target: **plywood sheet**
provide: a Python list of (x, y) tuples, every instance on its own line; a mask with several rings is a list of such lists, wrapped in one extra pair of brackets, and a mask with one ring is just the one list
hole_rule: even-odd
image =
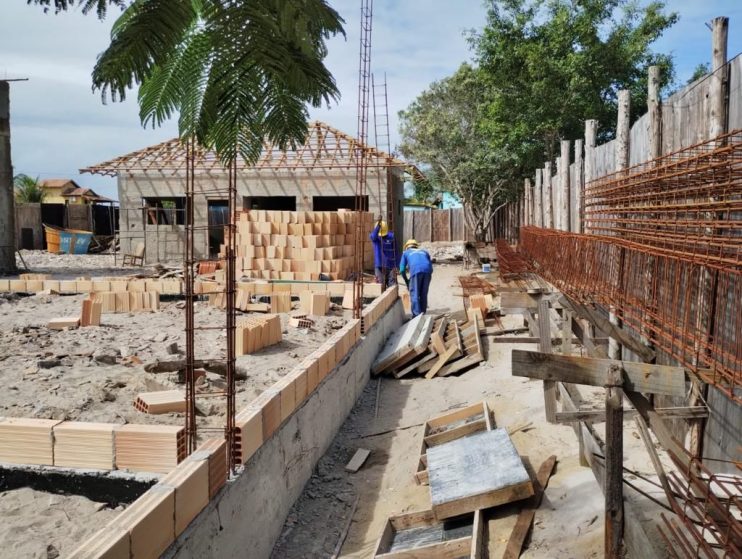
[(442, 519), (530, 497), (533, 493), (531, 480), (505, 428), (485, 431), (427, 449), (427, 456), (432, 509), (438, 519)]

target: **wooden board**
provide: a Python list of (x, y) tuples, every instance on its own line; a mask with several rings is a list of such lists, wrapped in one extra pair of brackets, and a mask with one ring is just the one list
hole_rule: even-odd
[(438, 353), (429, 346), (428, 352), (424, 354), (408, 364), (402, 369), (394, 373), (394, 378), (401, 378), (407, 374), (419, 368), (425, 364), (438, 357)]
[(609, 367), (615, 363), (624, 369), (624, 389), (628, 391), (684, 397), (686, 393), (686, 373), (684, 368), (624, 361), (620, 361), (534, 352), (513, 349), (511, 354), (513, 375), (550, 381), (559, 381), (575, 384), (582, 384), (605, 387)]
[(345, 466), (346, 471), (355, 473), (360, 469), (370, 454), (370, 450), (359, 448), (355, 453), (349, 462)]
[(432, 509), (437, 519), (444, 519), (486, 508), (527, 498), (533, 495), (533, 484), (505, 428), (475, 434), (428, 449), (427, 456)]
[(431, 510), (413, 512), (395, 516), (389, 518), (377, 543), (373, 557), (377, 559), (457, 559), (463, 557), (474, 559), (481, 559), (481, 529), (483, 524), (480, 510), (457, 519), (443, 522), (437, 520)]
[(415, 475), (415, 479), (418, 484), (428, 484), (427, 458), (426, 453), (428, 448), (467, 436), (475, 432), (486, 430), (491, 430), (495, 427), (491, 412), (484, 401), (429, 419), (425, 422), (422, 429), (422, 444), (420, 457)]
[(428, 372), (426, 373), (425, 378), (428, 379), (435, 377), (443, 367), (449, 360), (454, 359), (460, 355), (459, 349), (456, 345), (452, 345), (442, 354), (439, 357)]
[(517, 292), (500, 292), (500, 311), (506, 314), (511, 314), (520, 313), (529, 310), (536, 310), (538, 307), (538, 297), (527, 293)]
[(80, 323), (80, 316), (70, 316), (68, 317), (62, 317), (54, 318), (49, 321), (47, 325), (48, 328), (54, 330), (63, 330), (67, 328), (72, 329), (77, 328)]
[(426, 315), (418, 315), (398, 329), (389, 339), (377, 357), (372, 366), (372, 372), (376, 374), (402, 366), (427, 348), (433, 325), (433, 317)]

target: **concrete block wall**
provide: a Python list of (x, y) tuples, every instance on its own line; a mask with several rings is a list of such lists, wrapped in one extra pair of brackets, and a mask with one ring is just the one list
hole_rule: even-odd
[(360, 341), (320, 383), (307, 398), (255, 452), (246, 463), (244, 470), (217, 495), (168, 550), (164, 557), (194, 558), (207, 557), (244, 557), (247, 549), (251, 559), (268, 558), (280, 533), (291, 506), (300, 495), (318, 461), (328, 448), (369, 379), (370, 364), (387, 339), (402, 324), (404, 315), (400, 301), (396, 298), (385, 314), (377, 319)]

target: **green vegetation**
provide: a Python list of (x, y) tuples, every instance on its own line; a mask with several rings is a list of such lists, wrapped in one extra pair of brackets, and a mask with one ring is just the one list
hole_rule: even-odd
[(36, 179), (24, 174), (19, 174), (14, 177), (15, 199), (17, 203), (39, 203), (43, 202), (45, 195), (44, 189), (40, 186), (39, 177), (35, 178)]
[(646, 107), (647, 69), (649, 65), (661, 65), (664, 86), (674, 81), (671, 57), (652, 52), (651, 44), (678, 19), (675, 13), (665, 13), (663, 2), (653, 2), (641, 7), (629, 0), (506, 0), (490, 2), (485, 29), (468, 37), (475, 54), (475, 65), (463, 64), (454, 75), (432, 84), (401, 115), (402, 153), (430, 172), (434, 183), (420, 189), (429, 195), (436, 190), (448, 190), (465, 204), (468, 222), (479, 235), (498, 205), (515, 197), (525, 178), (555, 156), (559, 140), (583, 137), (585, 119), (595, 118), (600, 122), (599, 139), (603, 141), (613, 137), (618, 90), (630, 89), (632, 97), (632, 119), (637, 119)]

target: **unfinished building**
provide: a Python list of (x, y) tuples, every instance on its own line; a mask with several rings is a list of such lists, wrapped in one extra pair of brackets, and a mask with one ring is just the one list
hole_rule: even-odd
[[(256, 165), (249, 165), (240, 160), (237, 170), (237, 196), (244, 209), (283, 211), (331, 211), (355, 208), (356, 159), (361, 148), (367, 152), (368, 188), (361, 205), (367, 211), (384, 215), (399, 232), (403, 231), (403, 185), (406, 173), (420, 173), (417, 169), (388, 154), (360, 143), (354, 138), (318, 120), (311, 124), (304, 144), (285, 152), (267, 143)], [(185, 203), (186, 147), (177, 138), (80, 170), (84, 172), (117, 177), (120, 206), (120, 247), (124, 254), (132, 252), (138, 244), (145, 243), (145, 262), (183, 261), (185, 241)], [(217, 226), (227, 223), (227, 173), (213, 152), (201, 150), (196, 153), (194, 191), (195, 254), (200, 259), (217, 255), (223, 239), (223, 229)]]

